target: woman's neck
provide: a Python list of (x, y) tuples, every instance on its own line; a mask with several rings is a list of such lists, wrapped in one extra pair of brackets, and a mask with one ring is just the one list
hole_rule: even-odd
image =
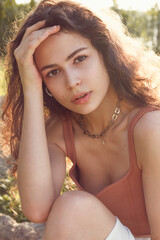
[(110, 85), (106, 95), (103, 99), (101, 103), (99, 105), (95, 110), (88, 114), (83, 114), (80, 119), (85, 129), (94, 134), (95, 133), (99, 133), (103, 131), (110, 121), (111, 120), (117, 105), (118, 100), (118, 96), (111, 84)]
[(91, 134), (98, 134), (102, 132), (109, 125), (117, 107), (119, 107), (120, 111), (118, 115), (116, 120), (114, 121), (114, 125), (117, 125), (123, 118), (126, 114), (131, 112), (132, 110), (136, 108), (136, 106), (130, 103), (125, 99), (119, 100), (118, 94), (116, 93), (114, 89), (110, 87), (110, 88), (105, 97), (101, 103), (96, 110), (88, 114), (84, 114), (80, 116), (76, 114), (75, 117), (77, 120), (77, 122), (82, 122), (83, 128), (89, 132)]
[(118, 106), (120, 103), (120, 101), (118, 101), (118, 96), (112, 96), (112, 100), (110, 97), (110, 100), (104, 99), (103, 101), (98, 108), (93, 112), (89, 114), (85, 115), (82, 116), (83, 125), (84, 125), (87, 130), (91, 133), (99, 133), (103, 131), (109, 124), (111, 121), (112, 117), (115, 112), (115, 110)]

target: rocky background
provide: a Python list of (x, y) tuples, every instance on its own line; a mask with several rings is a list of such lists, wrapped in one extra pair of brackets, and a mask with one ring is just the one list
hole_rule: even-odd
[[(37, 224), (28, 222), (18, 223), (12, 218), (10, 216), (0, 213), (0, 240), (42, 240), (44, 231), (45, 224)], [(0, 179), (5, 178), (3, 177), (7, 176), (7, 167), (6, 160), (7, 160), (0, 148)], [(3, 98), (1, 96), (0, 98), (0, 109), (1, 107), (1, 106)]]
[(44, 224), (38, 224), (26, 222), (20, 223), (19, 224), (9, 216), (5, 215), (0, 213), (0, 240), (42, 240), (43, 238), (44, 226), (45, 228)]

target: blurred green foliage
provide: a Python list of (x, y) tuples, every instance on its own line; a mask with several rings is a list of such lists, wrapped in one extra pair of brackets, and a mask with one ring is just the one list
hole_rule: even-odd
[(10, 216), (16, 220), (17, 222), (21, 222), (28, 221), (23, 214), (21, 210), (20, 200), (19, 197), (17, 189), (15, 186), (15, 179), (12, 177), (7, 177), (0, 180), (0, 212)]
[(6, 89), (5, 81), (4, 80), (3, 61), (2, 55), (3, 57), (5, 56), (6, 46), (9, 38), (12, 37), (12, 34), (10, 30), (13, 22), (17, 19), (23, 14), (24, 15), (32, 9), (35, 5), (35, 0), (31, 0), (30, 3), (26, 4), (16, 4), (15, 0), (0, 0), (0, 96), (5, 95)]
[(15, 19), (17, 19), (22, 12), (26, 13), (30, 11), (33, 7), (35, 4), (35, 0), (31, 0), (29, 4), (16, 4), (15, 0), (1, 0), (0, 3), (0, 45), (1, 55), (5, 53), (4, 48), (9, 37), (10, 33), (9, 28), (10, 30), (11, 23), (13, 23)]
[(112, 9), (117, 12), (120, 16), (125, 26), (128, 28), (129, 32), (132, 36), (140, 38), (149, 48), (154, 50), (156, 53), (160, 53), (160, 5), (156, 4), (155, 5), (155, 6), (146, 12), (144, 12), (129, 10), (119, 9), (118, 5), (116, 0), (113, 0), (113, 5)]

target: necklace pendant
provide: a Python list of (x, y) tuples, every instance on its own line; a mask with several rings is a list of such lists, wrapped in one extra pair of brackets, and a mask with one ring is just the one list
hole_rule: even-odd
[[(87, 135), (88, 137), (95, 138), (100, 138), (104, 136), (108, 131), (108, 130), (114, 123), (117, 119), (121, 111), (120, 108), (120, 100), (121, 102), (122, 98), (120, 98), (115, 109), (111, 119), (108, 123), (107, 125), (103, 130), (103, 131), (98, 134), (91, 134), (85, 127), (83, 123), (83, 118), (81, 114), (80, 116), (80, 120), (79, 118), (78, 123), (80, 127), (83, 131), (83, 133)], [(103, 138), (102, 141), (103, 145), (105, 145), (105, 141)]]

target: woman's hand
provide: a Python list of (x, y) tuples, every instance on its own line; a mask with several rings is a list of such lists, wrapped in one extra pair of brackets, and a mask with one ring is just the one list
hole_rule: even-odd
[(38, 90), (38, 89), (42, 90), (42, 78), (38, 70), (34, 61), (34, 57), (33, 56), (36, 49), (48, 36), (55, 33), (59, 31), (60, 27), (59, 26), (55, 26), (46, 28), (41, 28), (45, 25), (45, 20), (37, 23), (26, 29), (26, 31), (20, 44), (15, 50), (14, 54), (18, 65), (19, 71), (24, 93), (28, 90), (34, 89)]

